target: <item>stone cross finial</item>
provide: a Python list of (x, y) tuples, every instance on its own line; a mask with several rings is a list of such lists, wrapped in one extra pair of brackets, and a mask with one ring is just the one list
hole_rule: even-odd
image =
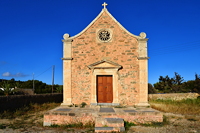
[(103, 7), (104, 5), (104, 10), (108, 4), (104, 2), (102, 5)]

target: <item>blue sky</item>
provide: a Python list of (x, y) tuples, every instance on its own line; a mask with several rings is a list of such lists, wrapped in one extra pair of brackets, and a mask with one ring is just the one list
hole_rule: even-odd
[(194, 80), (195, 73), (200, 74), (200, 5), (200, 0), (144, 0), (140, 1), (130, 0), (77, 0), (0, 0), (0, 79), (7, 79), (16, 78), (14, 79), (24, 81), (33, 79), (33, 73), (36, 80), (44, 81), (43, 82), (51, 85), (52, 79), (52, 66), (55, 65), (55, 84), (62, 84), (62, 44), (61, 40), (64, 33), (68, 33), (72, 36), (77, 34), (83, 30), (101, 11), (103, 7), (100, 5), (104, 2), (108, 3), (107, 9), (127, 30), (136, 35), (140, 35), (140, 32), (145, 32), (149, 39), (148, 43), (149, 67), (149, 83), (157, 83), (159, 76), (164, 76), (168, 75), (173, 78), (175, 72), (179, 73), (185, 80)]

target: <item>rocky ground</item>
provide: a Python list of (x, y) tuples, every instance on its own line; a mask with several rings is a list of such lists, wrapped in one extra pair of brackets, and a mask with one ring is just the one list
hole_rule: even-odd
[(164, 125), (159, 127), (155, 127), (152, 125), (147, 127), (145, 126), (132, 126), (128, 131), (128, 133), (134, 132), (139, 133), (200, 133), (200, 116), (193, 116), (189, 115), (185, 116), (186, 115), (181, 115), (169, 113), (164, 113), (167, 119), (167, 123)]
[[(71, 128), (51, 127), (44, 127), (42, 126), (43, 118), (44, 111), (41, 111), (41, 112), (13, 119), (0, 119), (0, 133), (71, 133), (78, 132), (76, 133), (89, 132), (94, 132), (94, 128), (80, 129)], [(139, 133), (200, 133), (200, 116), (185, 115), (181, 115), (169, 113), (164, 113), (165, 117), (166, 115), (167, 120), (164, 125), (155, 125), (157, 124), (152, 125), (132, 126), (125, 132), (130, 133), (134, 132)]]

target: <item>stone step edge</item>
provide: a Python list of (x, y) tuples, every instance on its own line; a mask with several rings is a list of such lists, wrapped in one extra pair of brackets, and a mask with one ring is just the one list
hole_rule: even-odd
[(102, 131), (117, 131), (121, 132), (125, 131), (125, 127), (95, 127), (95, 132)]
[(124, 120), (121, 118), (105, 118), (105, 120), (109, 123), (117, 123), (115, 124), (120, 123), (124, 123)]
[(95, 120), (95, 127), (105, 127), (105, 125), (108, 127), (124, 127), (124, 120), (121, 118), (109, 118), (97, 117)]

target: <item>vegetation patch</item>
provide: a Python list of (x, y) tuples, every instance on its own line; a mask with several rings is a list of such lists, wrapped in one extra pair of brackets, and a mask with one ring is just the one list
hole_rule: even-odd
[(69, 105), (68, 107), (73, 107), (73, 105)]
[(58, 127), (61, 128), (67, 129), (70, 128), (94, 128), (95, 124), (94, 122), (89, 122), (85, 124), (84, 124), (81, 122), (76, 122), (78, 123), (73, 123), (62, 125), (60, 125), (54, 124), (49, 127), (58, 128)]
[(125, 121), (124, 122), (124, 126), (127, 131), (131, 126), (136, 126), (136, 124), (131, 122)]
[[(38, 80), (34, 80), (34, 92), (32, 91), (33, 87), (33, 80), (23, 81), (15, 81), (15, 79), (14, 78), (10, 79), (12, 80), (0, 79), (0, 88), (4, 88), (2, 89), (4, 90), (0, 89), (0, 95), (7, 95), (5, 96), (12, 95), (24, 95), (28, 93), (35, 94), (33, 93), (39, 94), (52, 93), (52, 85), (49, 85)], [(61, 85), (55, 84), (53, 87), (53, 92), (60, 93), (64, 92), (63, 91), (63, 85)]]
[(160, 76), (159, 78), (159, 82), (155, 83), (153, 86), (150, 84), (148, 85), (149, 93), (152, 94), (157, 92), (158, 93), (184, 93), (193, 92), (200, 93), (200, 75), (196, 74), (195, 75), (195, 80), (191, 80), (184, 82), (184, 81), (183, 77), (176, 72), (173, 78), (170, 78), (168, 75), (164, 77), (165, 76)]
[(60, 103), (47, 103), (43, 104), (31, 104), (15, 110), (13, 111), (5, 111), (1, 113), (0, 114), (0, 118), (1, 120), (6, 119), (6, 123), (2, 122), (1, 123), (3, 124), (0, 124), (0, 129), (4, 129), (8, 127), (9, 128), (16, 129), (20, 129), (24, 130), (29, 129), (33, 127), (37, 127), (46, 128), (44, 127), (43, 126), (43, 122), (40, 120), (43, 120), (43, 112), (44, 111), (52, 109), (60, 105)]
[(163, 122), (157, 122), (143, 123), (137, 123), (137, 124), (130, 122), (124, 121), (124, 125), (126, 130), (127, 130), (132, 126), (137, 126), (138, 125), (148, 127), (161, 127), (165, 125), (168, 125), (169, 123), (169, 121), (166, 116), (163, 116)]
[(198, 121), (196, 119), (190, 118), (186, 120), (193, 121)]
[(0, 129), (5, 129), (6, 127), (6, 125), (4, 124), (0, 124)]
[(85, 102), (82, 102), (80, 107), (83, 108), (87, 105)]
[(141, 124), (140, 125), (148, 127), (161, 127), (165, 125), (168, 125), (169, 123), (169, 122), (166, 116), (163, 116), (163, 122), (154, 122)]
[(30, 104), (27, 106), (22, 107), (22, 108), (17, 109), (13, 111), (5, 111), (2, 113), (0, 113), (0, 119), (7, 119), (22, 118), (22, 116), (24, 120), (24, 118), (26, 119), (31, 117), (31, 115), (32, 115), (36, 112), (47, 110), (53, 109), (54, 108), (60, 105), (60, 103), (46, 103), (42, 104)]
[(118, 105), (118, 106), (113, 107), (115, 108), (126, 108), (126, 106)]
[(195, 116), (187, 115), (186, 115), (185, 118), (189, 121), (198, 121), (200, 119)]
[(179, 101), (171, 100), (163, 100), (160, 99), (156, 100), (152, 100), (148, 102), (150, 103), (152, 108), (156, 109), (163, 112), (168, 112), (177, 114), (190, 115), (199, 115), (200, 113), (200, 99), (184, 99)]

